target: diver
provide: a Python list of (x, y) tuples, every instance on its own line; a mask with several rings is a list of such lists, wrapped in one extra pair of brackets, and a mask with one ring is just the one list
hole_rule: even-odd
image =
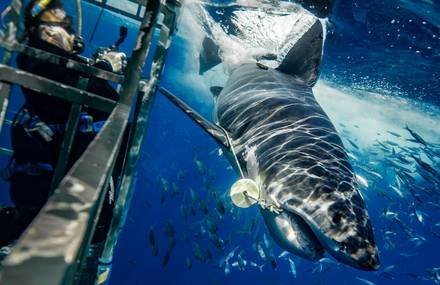
[[(16, 207), (0, 207), (0, 247), (8, 245), (15, 241), (26, 228), (46, 202), (50, 192), (52, 180), (62, 143), (71, 107), (71, 103), (55, 97), (28, 89), (22, 88), (25, 102), (14, 118), (11, 133), (13, 156), (9, 164), (6, 177), (10, 184), (10, 197)], [(60, 0), (32, 0), (25, 8), (25, 31), (21, 41), (27, 40), (27, 45), (81, 62), (86, 62), (78, 55), (85, 50), (84, 42), (80, 36), (75, 35), (72, 18), (68, 16)], [(78, 127), (68, 162), (68, 169), (78, 159), (108, 118), (108, 114), (84, 106), (81, 111)], [(80, 78), (88, 78), (85, 74), (39, 59), (20, 54), (16, 57), (17, 66), (23, 70), (77, 88)], [(106, 70), (117, 73), (122, 73), (126, 64), (126, 57), (124, 53), (118, 51), (119, 45), (124, 41), (128, 30), (124, 27), (117, 42), (109, 48), (101, 48), (94, 55), (94, 66)], [(94, 243), (104, 240), (113, 212), (114, 195), (113, 190), (109, 190), (106, 197), (95, 232)], [(86, 90), (90, 92), (116, 101), (120, 97), (115, 89), (106, 81), (92, 76), (88, 81)]]

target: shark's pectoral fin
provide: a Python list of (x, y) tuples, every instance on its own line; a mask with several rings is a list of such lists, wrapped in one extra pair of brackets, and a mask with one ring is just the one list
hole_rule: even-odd
[(229, 144), (228, 140), (227, 135), (223, 129), (215, 125), (208, 120), (203, 117), (175, 95), (166, 89), (161, 87), (159, 90), (163, 94), (174, 104), (193, 120), (196, 123), (201, 127), (221, 145), (229, 150)]
[(278, 67), (277, 69), (281, 72), (295, 76), (303, 79), (306, 84), (310, 86), (314, 85), (318, 77), (321, 63), (323, 43), (323, 28), (320, 21), (316, 20), (315, 22), (293, 46), (288, 52), (283, 61)]

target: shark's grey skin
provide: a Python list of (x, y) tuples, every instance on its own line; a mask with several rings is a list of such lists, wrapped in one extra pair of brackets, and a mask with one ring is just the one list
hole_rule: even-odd
[[(253, 64), (246, 64), (234, 71), (216, 101), (214, 113), (217, 124), (228, 132), (242, 168), (246, 170), (246, 157), (249, 148), (254, 148), (263, 198), (269, 203), (275, 204), (282, 209), (284, 216), (266, 210), (262, 211), (266, 223), (280, 245), (286, 248), (286, 244), (295, 248), (290, 251), (311, 259), (315, 259), (322, 255), (321, 245), (339, 261), (364, 270), (376, 270), (379, 266), (378, 252), (374, 239), (372, 227), (362, 198), (358, 190), (356, 179), (340, 138), (330, 120), (315, 99), (311, 89), (304, 80), (285, 74), (273, 69), (263, 69)], [(299, 248), (286, 237), (279, 225), (272, 223), (277, 219), (284, 219), (289, 225), (291, 231), (301, 232), (303, 243), (307, 247)], [(301, 230), (304, 226), (310, 228), (309, 232)]]

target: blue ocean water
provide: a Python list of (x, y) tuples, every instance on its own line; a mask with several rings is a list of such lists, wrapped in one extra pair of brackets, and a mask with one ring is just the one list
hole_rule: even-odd
[[(159, 93), (155, 99), (145, 141), (140, 156), (135, 192), (127, 220), (116, 249), (110, 284), (371, 284), (431, 284), (440, 282), (438, 250), (440, 243), (440, 195), (438, 182), (420, 169), (410, 154), (416, 153), (436, 170), (440, 172), (440, 132), (437, 126), (440, 121), (439, 99), (440, 65), (440, 3), (435, 1), (390, 1), (337, 1), (330, 19), (329, 30), (325, 47), (321, 78), (314, 90), (316, 97), (337, 128), (349, 152), (356, 173), (364, 177), (369, 185), (361, 188), (373, 224), (381, 258), (381, 269), (377, 272), (364, 272), (339, 264), (330, 258), (317, 262), (310, 262), (291, 255), (283, 256), (282, 251), (271, 239), (256, 208), (238, 209), (231, 204), (228, 193), (230, 187), (238, 177), (213, 140)], [(171, 90), (207, 118), (211, 118), (213, 101), (208, 88), (226, 74), (221, 69), (202, 76), (198, 75), (198, 54), (200, 50), (200, 32), (194, 19), (200, 16), (195, 11), (184, 7), (179, 22), (179, 29), (173, 41), (160, 85)], [(112, 44), (120, 24), (129, 24), (129, 37), (122, 49), (128, 53), (134, 42), (136, 32), (135, 23), (106, 12), (98, 28), (96, 36), (86, 52), (90, 54), (96, 46)], [(87, 40), (100, 10), (84, 3), (84, 35)], [(407, 125), (419, 134), (432, 146), (428, 149), (411, 141), (412, 136), (403, 128)], [(213, 223), (219, 227), (216, 237), (222, 240), (223, 248), (219, 249), (207, 232)], [(170, 245), (170, 227), (174, 228), (176, 243), (165, 267), (164, 257)], [(402, 168), (407, 168), (416, 181), (403, 184), (396, 175), (402, 172)], [(159, 246), (159, 255), (154, 257), (149, 241), (150, 232), (154, 233)], [(248, 262), (243, 271), (236, 265), (238, 253)], [(256, 249), (256, 243), (261, 244), (267, 258), (263, 259)], [(7, 185), (2, 183), (1, 199), (7, 199)], [(226, 213), (221, 216), (218, 211), (219, 201), (224, 204)], [(2, 134), (2, 145), (8, 143), (7, 129)], [(226, 269), (224, 259), (230, 254), (230, 268)], [(276, 265), (269, 260), (269, 255), (275, 258)], [(292, 272), (291, 262), (295, 263), (295, 272)], [(17, 88), (14, 96), (20, 97)]]

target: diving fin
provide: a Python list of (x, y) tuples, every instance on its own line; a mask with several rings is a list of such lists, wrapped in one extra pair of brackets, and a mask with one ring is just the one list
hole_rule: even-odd
[(192, 119), (196, 123), (201, 127), (211, 136), (219, 143), (224, 147), (229, 149), (228, 139), (223, 129), (215, 125), (201, 116), (194, 110), (184, 102), (165, 88), (162, 87), (158, 90), (163, 94), (174, 104)]
[(202, 44), (202, 49), (199, 56), (199, 74), (201, 75), (210, 69), (221, 63), (222, 61), (219, 55), (219, 47), (214, 41), (214, 40), (209, 37), (205, 37)]
[(219, 86), (211, 86), (210, 89), (211, 94), (216, 98), (217, 97), (218, 97), (223, 89), (223, 87)]
[(304, 80), (308, 86), (312, 86), (316, 83), (319, 73), (322, 55), (323, 43), (323, 28), (321, 22), (317, 19), (314, 23), (290, 49), (287, 53), (282, 62), (277, 68), (278, 71), (298, 77)]

